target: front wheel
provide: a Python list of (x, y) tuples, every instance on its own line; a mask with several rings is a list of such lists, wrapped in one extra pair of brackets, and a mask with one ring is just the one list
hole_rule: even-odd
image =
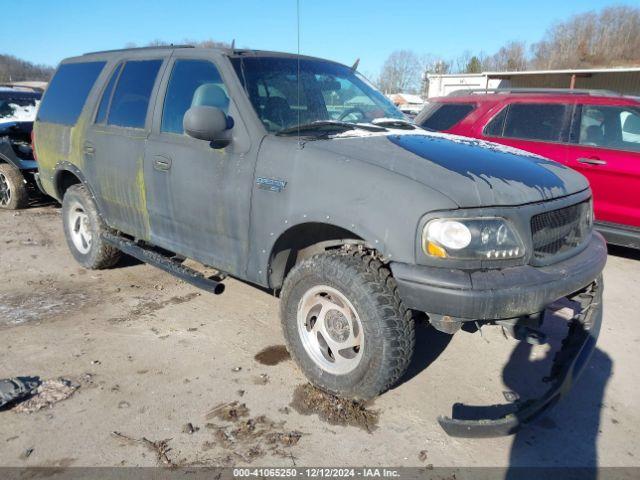
[(405, 372), (412, 357), (415, 341), (414, 322), (410, 312), (404, 307), (398, 295), (395, 281), (386, 266), (366, 253), (322, 253), (305, 260), (294, 267), (285, 280), (281, 297), (281, 318), (284, 334), (290, 353), (310, 381), (319, 388), (339, 396), (365, 400), (377, 396), (395, 384)]
[(21, 172), (15, 166), (5, 163), (0, 163), (0, 208), (11, 210), (15, 210), (25, 208), (28, 203), (28, 194), (26, 182)]

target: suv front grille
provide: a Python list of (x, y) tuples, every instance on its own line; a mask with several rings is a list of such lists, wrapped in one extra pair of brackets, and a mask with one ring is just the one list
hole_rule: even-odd
[(533, 239), (533, 255), (536, 260), (547, 260), (551, 257), (575, 248), (582, 243), (592, 228), (592, 213), (591, 200), (560, 209), (539, 214), (531, 217), (531, 227)]

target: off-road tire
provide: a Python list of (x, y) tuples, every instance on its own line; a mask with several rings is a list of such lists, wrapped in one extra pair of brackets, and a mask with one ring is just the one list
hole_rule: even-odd
[[(102, 237), (103, 233), (109, 230), (99, 214), (95, 202), (86, 187), (80, 183), (67, 188), (62, 203), (62, 214), (65, 237), (69, 248), (76, 261), (86, 268), (96, 270), (109, 268), (115, 265), (121, 257), (121, 251), (106, 243)], [(91, 244), (88, 252), (84, 253), (77, 248), (72, 239), (72, 226), (69, 221), (70, 211), (80, 205), (88, 217), (88, 227), (91, 233)]]
[[(282, 287), (280, 308), (282, 327), (289, 352), (310, 382), (321, 389), (337, 396), (362, 400), (368, 400), (384, 392), (393, 386), (405, 372), (413, 356), (415, 341), (414, 320), (410, 311), (405, 308), (398, 294), (396, 283), (387, 267), (368, 253), (343, 251), (318, 254), (299, 263), (289, 273)], [(346, 296), (355, 309), (363, 327), (364, 341), (362, 357), (353, 371), (339, 375), (329, 373), (315, 362), (305, 348), (299, 331), (297, 313), (301, 300), (306, 292), (318, 285), (325, 285), (336, 289)]]
[(20, 170), (12, 165), (5, 163), (0, 163), (0, 174), (2, 177), (0, 180), (4, 181), (10, 190), (9, 202), (5, 203), (0, 201), (0, 208), (10, 210), (22, 209), (27, 207), (29, 198), (26, 182)]

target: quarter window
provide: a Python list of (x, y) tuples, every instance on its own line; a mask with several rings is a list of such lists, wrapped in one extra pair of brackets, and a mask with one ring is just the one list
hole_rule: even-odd
[(179, 134), (183, 134), (183, 116), (191, 106), (212, 106), (221, 109), (224, 113), (228, 113), (229, 99), (226, 89), (218, 70), (212, 62), (201, 60), (177, 60), (174, 65), (166, 93), (162, 116), (161, 131)]
[(491, 121), (485, 130), (486, 135), (529, 140), (557, 142), (564, 140), (566, 119), (568, 106), (561, 104), (516, 104), (510, 105)]
[(48, 122), (66, 125), (74, 125), (81, 113), (87, 98), (97, 78), (101, 72), (106, 62), (65, 63), (59, 67), (50, 83), (38, 112), (37, 119), (42, 122)]
[(103, 93), (96, 117), (95, 123), (104, 123), (106, 119), (109, 103), (110, 102), (114, 86), (122, 67), (122, 64), (119, 64), (113, 73)]
[(135, 128), (144, 128), (149, 101), (156, 77), (163, 60), (127, 61), (117, 83), (110, 106), (107, 124)]
[(432, 130), (439, 131), (447, 130), (461, 121), (470, 113), (475, 109), (475, 105), (471, 104), (455, 103), (433, 103), (427, 107), (426, 111), (420, 115), (418, 122), (422, 127)]

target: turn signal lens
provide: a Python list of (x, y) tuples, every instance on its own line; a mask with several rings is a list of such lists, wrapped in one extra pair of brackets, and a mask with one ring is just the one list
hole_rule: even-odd
[(429, 255), (442, 258), (446, 258), (447, 256), (446, 251), (441, 247), (432, 242), (429, 242), (427, 247), (427, 251)]

